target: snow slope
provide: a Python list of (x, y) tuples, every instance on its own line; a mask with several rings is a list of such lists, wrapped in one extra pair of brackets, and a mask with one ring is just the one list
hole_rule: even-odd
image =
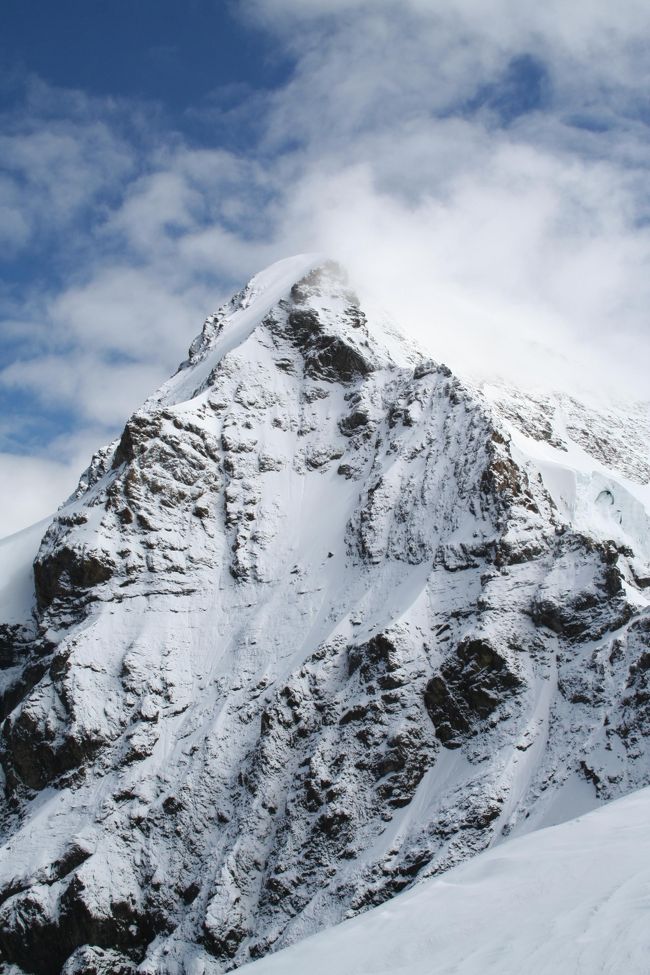
[(34, 563), (33, 590), (24, 563), (0, 621), (0, 757), (4, 774), (0, 822), (0, 950), (5, 961), (36, 975), (112, 975), (137, 969), (144, 975), (218, 975), (339, 922), (508, 838), (563, 820), (650, 783), (650, 619), (646, 522), (638, 503), (647, 482), (639, 419), (587, 413), (566, 402), (548, 427), (548, 407), (516, 391), (482, 392), (421, 355), (386, 322), (366, 314), (339, 269), (307, 254), (272, 267), (257, 277), (207, 322), (178, 372), (129, 419), (119, 441), (98, 452), (74, 494), (45, 532)]
[(648, 917), (650, 909), (650, 789), (644, 789), (580, 818), (501, 845), (363, 915), (241, 969), (242, 975), (433, 975), (584, 975), (646, 975), (648, 968)]
[(35, 602), (32, 564), (37, 554), (43, 534), (52, 519), (48, 518), (12, 535), (0, 539), (0, 621), (6, 624), (23, 624), (30, 621)]
[(521, 461), (540, 476), (562, 515), (572, 526), (601, 540), (615, 540), (618, 545), (635, 551), (634, 567), (639, 578), (650, 581), (650, 403), (610, 404), (590, 407), (564, 394), (531, 395), (519, 390), (492, 385), (483, 385), (482, 392), (495, 409), (500, 413)]

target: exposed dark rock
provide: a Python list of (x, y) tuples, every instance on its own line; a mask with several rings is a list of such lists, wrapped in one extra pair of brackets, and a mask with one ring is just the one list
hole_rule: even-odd
[(147, 916), (137, 908), (134, 897), (111, 896), (110, 913), (97, 913), (93, 904), (93, 894), (88, 900), (84, 881), (75, 875), (62, 896), (59, 932), (63, 941), (75, 947), (81, 945), (90, 944), (113, 949), (127, 954), (137, 960), (142, 957), (143, 950), (155, 933)]
[(487, 639), (476, 638), (464, 640), (459, 646), (455, 655), (449, 658), (438, 675), (434, 676), (427, 684), (424, 698), (426, 707), (440, 741), (450, 748), (460, 747), (464, 736), (476, 733), (486, 719), (521, 686), (521, 679), (509, 666), (503, 655)]
[[(84, 896), (85, 890), (82, 880), (74, 875), (62, 897), (56, 919), (48, 913), (48, 887), (36, 887), (17, 894), (0, 908), (0, 946), (6, 960), (35, 975), (59, 975), (63, 970), (74, 973), (96, 971), (91, 967), (75, 967), (83, 963), (89, 966), (99, 961), (103, 966), (95, 970), (111, 974), (130, 973), (132, 961), (138, 961), (154, 933), (147, 920), (137, 911), (133, 902), (113, 898), (109, 914), (98, 914)], [(97, 949), (108, 949), (108, 953), (97, 953)], [(76, 950), (85, 947), (86, 951)], [(116, 964), (117, 968), (107, 967)]]
[(22, 782), (31, 789), (39, 790), (66, 773), (85, 765), (105, 742), (99, 737), (94, 739), (69, 732), (59, 736), (56, 727), (43, 726), (34, 713), (27, 708), (22, 708), (13, 721), (9, 722), (5, 735), (7, 746), (6, 762), (11, 773), (15, 773)]
[(250, 930), (247, 926), (236, 924), (229, 924), (226, 918), (223, 923), (218, 929), (206, 922), (203, 926), (202, 939), (205, 948), (218, 959), (229, 960), (235, 956), (240, 946), (250, 935)]
[(5, 902), (0, 910), (0, 949), (6, 961), (18, 965), (31, 975), (60, 975), (61, 969), (71, 951), (60, 941), (58, 929), (48, 914), (43, 889), (36, 888), (15, 895), (10, 901)]
[(138, 449), (141, 444), (141, 431), (145, 424), (141, 418), (133, 416), (124, 429), (114, 454), (112, 464), (113, 469), (117, 469), (123, 464), (131, 463), (135, 458), (138, 452)]
[(31, 632), (24, 626), (17, 624), (0, 624), (0, 671), (15, 666), (27, 653), (32, 637)]
[(365, 410), (357, 409), (340, 421), (339, 427), (342, 433), (347, 436), (351, 436), (360, 429), (367, 426), (369, 419), (368, 413)]
[(598, 638), (608, 631), (616, 629), (631, 619), (635, 609), (625, 599), (620, 572), (613, 562), (615, 555), (606, 547), (591, 544), (584, 554), (585, 561), (590, 561), (594, 570), (593, 580), (590, 586), (563, 590), (542, 586), (534, 598), (531, 608), (532, 619), (538, 625), (544, 626), (561, 636), (570, 640), (581, 641)]
[(396, 646), (386, 634), (378, 634), (366, 643), (358, 646), (349, 646), (348, 651), (348, 671), (351, 676), (358, 670), (365, 681), (376, 677), (378, 673), (392, 672), (399, 668)]
[(348, 383), (367, 375), (372, 371), (371, 363), (357, 350), (338, 336), (325, 333), (317, 314), (313, 311), (296, 309), (288, 315), (288, 332), (304, 357), (305, 371), (311, 378), (334, 382)]
[(107, 554), (101, 552), (72, 548), (63, 545), (37, 559), (34, 564), (34, 576), (38, 605), (41, 610), (49, 606), (55, 598), (72, 596), (79, 590), (88, 590), (109, 580), (115, 572), (115, 565)]

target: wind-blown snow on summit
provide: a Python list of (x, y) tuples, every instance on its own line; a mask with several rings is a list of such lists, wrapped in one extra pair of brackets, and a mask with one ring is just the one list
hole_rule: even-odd
[(363, 910), (509, 836), (564, 819), (650, 782), (646, 736), (650, 730), (647, 476), (632, 417), (616, 416), (631, 445), (622, 471), (607, 416), (601, 417), (595, 458), (588, 411), (563, 401), (550, 412), (516, 391), (473, 388), (426, 358), (383, 321), (368, 319), (338, 267), (304, 255), (264, 271), (208, 321), (179, 370), (128, 422), (119, 441), (98, 452), (74, 495), (53, 520), (35, 553), (33, 601), (17, 568), (24, 609), (7, 617), (1, 630), (5, 844), (0, 855), (0, 945), (6, 961), (36, 975), (91, 972), (208, 973), (226, 971)]

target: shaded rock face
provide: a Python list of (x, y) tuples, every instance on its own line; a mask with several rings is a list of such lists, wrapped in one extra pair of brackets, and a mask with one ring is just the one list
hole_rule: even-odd
[(0, 669), (5, 670), (19, 664), (26, 647), (30, 640), (32, 635), (29, 629), (18, 624), (2, 624), (0, 627)]
[[(58, 901), (59, 913), (55, 923), (49, 915), (48, 904), (52, 895), (51, 887), (34, 887), (11, 898), (10, 909), (5, 909), (0, 918), (0, 943), (5, 956), (28, 971), (55, 973), (63, 971), (105, 971), (113, 975), (116, 970), (130, 972), (134, 969), (133, 961), (141, 957), (154, 932), (144, 915), (136, 910), (131, 902), (118, 899), (111, 900), (106, 912), (95, 910), (93, 894), (88, 898), (82, 877), (78, 873), (64, 886)], [(87, 946), (81, 952), (77, 951), (79, 945)], [(129, 953), (124, 955), (119, 948)]]
[(509, 668), (507, 660), (486, 639), (470, 638), (462, 642), (454, 655), (447, 660), (438, 674), (428, 682), (425, 692), (425, 706), (436, 730), (437, 737), (448, 748), (460, 747), (465, 736), (479, 731), (487, 719), (505, 702), (510, 704), (514, 693), (522, 683), (516, 672)]
[(306, 372), (312, 379), (323, 379), (327, 381), (349, 383), (358, 378), (368, 374), (371, 370), (367, 361), (352, 345), (335, 336), (329, 336), (323, 330), (316, 312), (295, 310), (290, 312), (287, 323), (296, 345), (304, 355)]
[[(633, 614), (633, 608), (626, 599), (622, 576), (617, 567), (618, 553), (613, 546), (595, 545), (587, 540), (576, 538), (571, 549), (562, 560), (557, 562), (548, 578), (540, 587), (531, 607), (533, 621), (550, 629), (554, 632), (571, 640), (581, 641), (597, 639), (609, 630), (616, 629), (628, 622)], [(575, 564), (576, 558), (582, 567), (591, 566), (591, 573), (582, 571), (579, 581), (569, 567)], [(562, 583), (558, 583), (562, 575), (566, 580)], [(592, 550), (596, 557), (590, 558)]]
[(563, 790), (578, 780), (598, 802), (648, 782), (650, 627), (637, 553), (573, 529), (484, 397), (368, 320), (338, 270), (329, 266), (294, 276), (268, 298), (278, 274), (255, 280), (206, 324), (180, 371), (129, 420), (119, 441), (99, 453), (44, 537), (34, 568), (38, 610), (36, 620), (0, 627), (4, 847), (0, 859), (0, 951), (5, 962), (37, 975), (102, 973), (224, 972), (376, 903), (484, 848), (495, 836), (537, 826)]
[(51, 553), (47, 553), (34, 563), (34, 576), (38, 606), (43, 609), (50, 605), (54, 599), (70, 596), (77, 600), (81, 590), (89, 590), (109, 580), (113, 574), (114, 566), (111, 559), (106, 555), (69, 549), (63, 546)]
[[(287, 312), (286, 325), (278, 327), (278, 333), (288, 340), (301, 354), (305, 374), (312, 379), (348, 384), (366, 376), (374, 369), (374, 358), (368, 338), (366, 316), (360, 308), (357, 296), (340, 282), (337, 296), (343, 305), (334, 322), (330, 315), (315, 307), (316, 300), (327, 298), (327, 290), (323, 288), (323, 272), (319, 270), (308, 275), (291, 288), (289, 301), (284, 303)], [(336, 266), (329, 265), (323, 270), (331, 276), (340, 277)], [(271, 319), (271, 327), (279, 325)]]

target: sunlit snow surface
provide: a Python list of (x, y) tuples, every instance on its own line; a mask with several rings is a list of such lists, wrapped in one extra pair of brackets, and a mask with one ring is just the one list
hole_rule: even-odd
[(611, 539), (635, 552), (638, 559), (647, 565), (650, 554), (650, 403), (613, 403), (585, 404), (561, 393), (532, 395), (516, 389), (485, 383), (481, 388), (482, 393), (499, 413), (511, 437), (516, 459), (538, 473), (562, 516), (577, 529), (603, 541)]
[(650, 789), (644, 789), (578, 819), (507, 842), (371, 911), (240, 970), (250, 975), (416, 975), (648, 975), (648, 922), (650, 906)]

